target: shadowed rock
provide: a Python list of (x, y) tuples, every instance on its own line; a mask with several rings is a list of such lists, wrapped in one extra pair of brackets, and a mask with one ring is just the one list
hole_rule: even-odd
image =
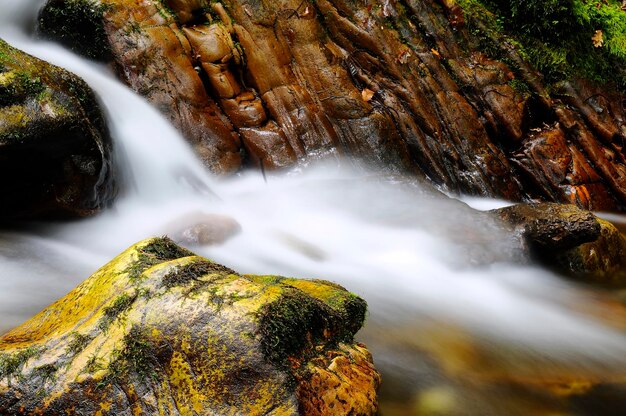
[(111, 144), (105, 122), (92, 91), (82, 80), (66, 71), (21, 52), (0, 40), (0, 179), (0, 219), (47, 217), (68, 217), (85, 216), (97, 212), (110, 202), (115, 192), (111, 162)]
[(372, 415), (376, 413), (376, 391), (380, 381), (368, 350), (352, 340), (365, 318), (366, 303), (337, 285), (321, 281), (309, 281), (271, 276), (241, 276), (226, 267), (196, 256), (167, 239), (150, 239), (134, 245), (98, 271), (74, 290), (30, 320), (0, 338), (0, 414), (84, 415), (163, 414), (329, 415)]
[(565, 205), (550, 203), (522, 204), (491, 211), (511, 226), (511, 230), (518, 233), (525, 243), (531, 256), (560, 271), (588, 282), (595, 282), (607, 285), (626, 286), (626, 239), (614, 225), (572, 205)]

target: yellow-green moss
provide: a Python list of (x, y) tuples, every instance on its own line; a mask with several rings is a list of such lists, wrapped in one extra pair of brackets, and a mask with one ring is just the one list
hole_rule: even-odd
[(21, 370), (28, 360), (41, 354), (42, 350), (36, 347), (32, 346), (7, 354), (0, 354), (0, 380), (6, 378), (10, 384), (12, 379), (21, 377)]
[[(128, 249), (63, 298), (23, 325), (0, 337), (0, 351), (5, 363), (3, 373), (17, 380), (22, 371), (29, 377), (15, 387), (25, 392), (21, 404), (36, 413), (62, 414), (69, 409), (76, 413), (87, 414), (126, 412), (139, 414), (170, 413), (173, 405), (181, 412), (263, 415), (277, 408), (294, 415), (297, 411), (296, 384), (315, 369), (307, 364), (311, 358), (324, 356), (352, 339), (363, 314), (350, 314), (347, 307), (356, 297), (337, 285), (320, 281), (302, 284), (296, 279), (242, 276), (225, 267), (196, 256), (163, 238), (145, 240)], [(145, 269), (139, 280), (125, 272), (135, 263), (141, 263), (143, 255), (158, 263)], [(50, 352), (30, 361), (32, 345), (46, 345)], [(3, 392), (12, 387), (0, 380), (0, 414), (4, 411), (2, 407)], [(118, 401), (120, 391), (124, 391), (128, 400)]]
[(175, 244), (172, 240), (167, 237), (155, 238), (147, 245), (139, 250), (137, 260), (131, 263), (124, 271), (128, 275), (131, 280), (140, 278), (141, 274), (146, 270), (155, 265), (166, 261), (194, 255), (193, 253)]
[[(506, 60), (504, 35), (509, 44), (514, 44), (522, 56), (543, 74), (547, 83), (552, 84), (578, 75), (599, 83), (614, 83), (622, 89), (626, 88), (626, 15), (621, 9), (621, 2), (616, 0), (601, 2), (578, 0), (457, 0), (464, 11), (468, 28), (484, 52), (493, 57)], [(602, 31), (604, 44), (600, 47), (595, 47), (591, 39), (597, 29)]]
[(91, 335), (81, 334), (77, 332), (71, 333), (72, 339), (68, 344), (67, 349), (67, 353), (73, 356), (81, 352), (85, 347), (92, 339)]
[(121, 314), (129, 308), (138, 297), (138, 292), (134, 291), (133, 293), (124, 293), (119, 296), (114, 300), (112, 304), (104, 308), (103, 309), (103, 316), (99, 324), (99, 328), (103, 331), (106, 331), (111, 323), (115, 320), (119, 318)]
[(164, 276), (161, 283), (163, 287), (169, 288), (177, 286), (184, 286), (194, 282), (201, 285), (203, 281), (198, 278), (211, 274), (216, 274), (220, 275), (227, 274), (237, 274), (234, 271), (222, 265), (208, 261), (196, 261), (182, 266)]

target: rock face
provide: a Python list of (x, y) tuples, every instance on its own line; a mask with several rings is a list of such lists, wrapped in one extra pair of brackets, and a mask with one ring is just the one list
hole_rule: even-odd
[(139, 2), (123, 0), (49, 0), (41, 15), (41, 32), (106, 61), (112, 60), (123, 80), (158, 106), (186, 135), (213, 171), (225, 172), (237, 169), (240, 163), (256, 163), (267, 169), (288, 166), (303, 158), (326, 153), (352, 154), (397, 170), (421, 174), (451, 190), (502, 197), (513, 200), (537, 197), (576, 204), (589, 209), (618, 209), (626, 206), (626, 165), (621, 145), (624, 139), (622, 98), (611, 87), (599, 88), (587, 82), (571, 79), (549, 88), (516, 47), (517, 43), (493, 27), (497, 19), (476, 1), (369, 1), (321, 0), (313, 2), (293, 0), (267, 2), (226, 0), (221, 3), (202, 0), (150, 0)]
[(53, 66), (17, 50), (0, 39), (0, 178), (0, 219), (40, 217), (72, 217), (89, 215), (101, 209), (113, 198), (115, 191), (111, 162), (111, 145), (104, 119), (93, 94), (87, 85), (77, 77), (62, 69)]
[(493, 211), (523, 239), (531, 256), (560, 271), (588, 282), (593, 282), (611, 286), (626, 286), (626, 239), (614, 225), (574, 206), (549, 203), (541, 204), (521, 204)]
[(365, 318), (366, 303), (337, 285), (322, 281), (309, 281), (271, 276), (242, 276), (225, 267), (196, 256), (166, 239), (149, 239), (133, 246), (98, 271), (74, 290), (30, 320), (0, 338), (0, 414), (83, 415), (167, 414), (172, 415), (202, 414), (291, 415), (372, 415), (376, 413), (376, 391), (380, 381), (368, 350), (352, 340)]

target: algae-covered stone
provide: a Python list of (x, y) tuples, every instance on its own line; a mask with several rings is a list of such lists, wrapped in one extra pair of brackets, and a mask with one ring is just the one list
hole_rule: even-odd
[(105, 122), (94, 95), (87, 85), (73, 74), (24, 53), (0, 40), (0, 219), (17, 217), (54, 216), (58, 217), (83, 216), (96, 212), (108, 203), (114, 194), (110, 155), (111, 145)]
[(525, 243), (531, 256), (560, 271), (584, 281), (620, 286), (626, 284), (626, 239), (613, 224), (597, 217), (590, 212), (578, 208), (572, 205), (565, 205), (549, 203), (539, 204), (520, 204), (492, 211), (516, 230)]
[(365, 317), (365, 302), (339, 286), (323, 281), (306, 281), (269, 276), (242, 276), (224, 266), (196, 256), (165, 238), (145, 240), (132, 246), (64, 297), (27, 322), (0, 338), (0, 414), (34, 414), (119, 415), (123, 414), (214, 415), (244, 414), (371, 415), (377, 411), (376, 392), (380, 380), (367, 350), (352, 339)]

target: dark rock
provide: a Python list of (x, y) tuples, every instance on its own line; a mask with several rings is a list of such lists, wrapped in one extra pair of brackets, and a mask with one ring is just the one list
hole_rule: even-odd
[(115, 193), (111, 156), (111, 142), (103, 116), (93, 93), (81, 79), (60, 68), (51, 65), (17, 50), (0, 40), (0, 179), (0, 219), (47, 217), (81, 217), (97, 212), (110, 203)]
[(574, 206), (549, 203), (539, 204), (521, 204), (499, 209), (495, 211), (504, 221), (520, 230), (528, 245), (535, 251), (550, 254), (567, 250), (588, 242), (595, 241), (600, 235), (600, 225), (597, 218), (591, 213), (580, 209)]
[(502, 219), (512, 232), (516, 232), (526, 245), (530, 256), (561, 272), (586, 282), (615, 286), (626, 286), (626, 239), (614, 225), (572, 205), (563, 205), (551, 203), (521, 204), (491, 211)]

